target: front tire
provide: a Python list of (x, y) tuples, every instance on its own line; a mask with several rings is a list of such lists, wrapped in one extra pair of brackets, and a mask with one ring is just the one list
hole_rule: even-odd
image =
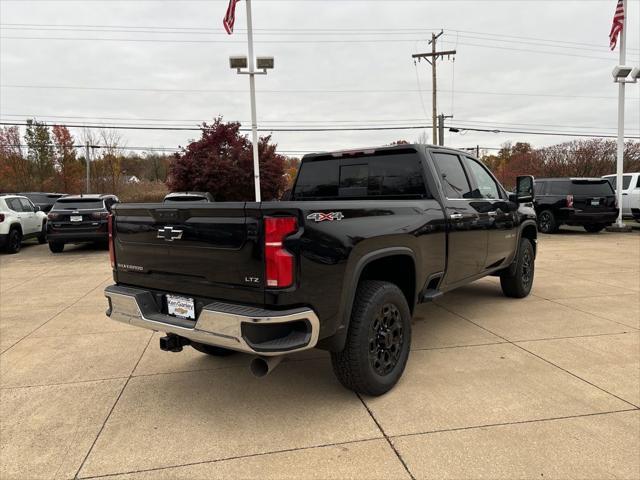
[(374, 396), (378, 396), (387, 392), (398, 382), (405, 368), (410, 349), (411, 339), (411, 313), (405, 297), (399, 288), (392, 283), (380, 281), (364, 281), (358, 286), (345, 346), (341, 352), (333, 352), (331, 356), (334, 373), (343, 386), (356, 392)]
[(533, 284), (535, 267), (535, 256), (532, 242), (526, 238), (521, 239), (515, 262), (515, 267), (513, 270), (509, 267), (508, 271), (500, 276), (500, 281), (503, 292), (507, 297), (518, 298), (523, 298), (529, 295)]
[(49, 248), (52, 253), (61, 253), (64, 249), (64, 244), (63, 242), (55, 241), (50, 241), (49, 244)]
[(195, 342), (191, 342), (191, 346), (196, 350), (203, 353), (213, 356), (222, 357), (228, 356), (236, 353), (235, 351), (219, 347), (209, 345)]
[(538, 215), (538, 230), (542, 233), (548, 234), (552, 234), (557, 232), (559, 228), (555, 216), (551, 210), (545, 210)]
[(601, 231), (605, 228), (605, 226), (600, 224), (589, 224), (583, 226), (585, 230), (589, 233), (597, 233)]
[(13, 228), (9, 233), (7, 241), (6, 249), (7, 253), (11, 254), (15, 254), (19, 252), (21, 248), (22, 236), (21, 232), (17, 228)]

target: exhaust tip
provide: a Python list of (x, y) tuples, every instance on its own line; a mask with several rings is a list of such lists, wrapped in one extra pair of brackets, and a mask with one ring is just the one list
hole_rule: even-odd
[(250, 370), (253, 375), (258, 378), (261, 378), (269, 374), (269, 367), (266, 361), (262, 358), (253, 358), (250, 364)]
[(263, 378), (269, 374), (278, 366), (281, 361), (283, 357), (281, 356), (277, 356), (275, 357), (257, 357), (253, 358), (250, 364), (250, 370), (253, 375), (258, 378)]

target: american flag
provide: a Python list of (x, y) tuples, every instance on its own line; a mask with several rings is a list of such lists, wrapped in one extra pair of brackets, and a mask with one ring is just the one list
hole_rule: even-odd
[(236, 5), (239, 0), (230, 0), (225, 16), (223, 20), (223, 24), (225, 29), (228, 34), (232, 34), (234, 26), (235, 20), (235, 13)]
[(618, 0), (609, 37), (610, 39), (610, 46), (611, 50), (614, 50), (617, 44), (618, 36), (623, 30), (625, 14), (624, 9), (624, 4), (623, 0)]

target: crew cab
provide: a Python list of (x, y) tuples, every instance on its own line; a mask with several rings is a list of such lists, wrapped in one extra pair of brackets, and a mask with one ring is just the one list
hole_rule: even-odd
[(405, 145), (361, 150), (305, 155), (288, 201), (157, 204), (119, 204), (110, 218), (110, 255), (115, 283), (105, 288), (110, 319), (168, 334), (159, 341), (162, 350), (179, 351), (187, 345), (214, 356), (239, 351), (256, 355), (250, 366), (257, 376), (267, 374), (285, 354), (315, 348), (330, 350), (335, 374), (344, 386), (361, 393), (379, 396), (393, 387), (405, 368), (411, 344), (411, 317), (417, 304), (430, 301), (451, 290), (488, 275), (498, 275), (504, 294), (518, 299), (528, 295), (533, 284), (537, 236), (532, 177), (519, 177), (517, 194), (508, 194), (486, 167), (465, 152), (427, 145)]
[(50, 250), (54, 253), (63, 252), (65, 244), (90, 243), (101, 245), (106, 245), (108, 237), (107, 219), (113, 206), (119, 202), (118, 198), (114, 195), (87, 194), (83, 195), (72, 195), (63, 197), (57, 200), (48, 214), (47, 235)]
[(618, 214), (614, 190), (608, 180), (600, 178), (541, 178), (535, 180), (535, 201), (534, 205), (537, 213), (539, 231), (546, 234), (556, 233), (562, 224), (573, 226), (582, 226), (588, 233), (595, 233), (599, 232), (616, 221)]
[(13, 254), (19, 252), (23, 241), (32, 238), (37, 238), (41, 244), (46, 242), (46, 224), (47, 216), (25, 196), (10, 194), (0, 194), (0, 249)]

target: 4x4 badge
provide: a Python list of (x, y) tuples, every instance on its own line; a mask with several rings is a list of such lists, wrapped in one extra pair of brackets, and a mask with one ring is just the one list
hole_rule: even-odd
[(316, 212), (308, 215), (307, 218), (309, 220), (315, 220), (315, 222), (332, 221), (338, 221), (343, 220), (344, 216), (342, 212), (336, 212), (326, 213)]

